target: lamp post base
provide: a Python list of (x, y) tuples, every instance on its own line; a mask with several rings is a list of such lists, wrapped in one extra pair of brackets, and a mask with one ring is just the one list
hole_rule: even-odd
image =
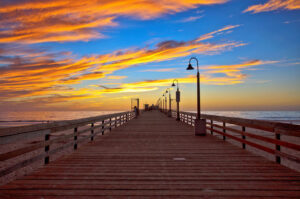
[(180, 118), (176, 118), (176, 121), (180, 121)]
[(205, 136), (206, 134), (206, 120), (204, 119), (195, 119), (195, 136)]

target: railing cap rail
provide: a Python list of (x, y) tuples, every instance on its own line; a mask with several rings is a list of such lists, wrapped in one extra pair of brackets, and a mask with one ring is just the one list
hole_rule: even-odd
[[(211, 119), (217, 121), (229, 123), (247, 127), (251, 128), (255, 128), (263, 130), (277, 133), (282, 134), (300, 137), (300, 125), (291, 124), (279, 122), (270, 121), (253, 119), (249, 119), (233, 117), (223, 116), (211, 115), (205, 114), (201, 114), (201, 117), (207, 119)], [(196, 113), (186, 112), (182, 111), (181, 113), (188, 114), (196, 117)]]
[(127, 113), (131, 113), (133, 111), (125, 111), (127, 112), (123, 112), (105, 115), (91, 117), (78, 119), (73, 120), (69, 120), (59, 121), (48, 123), (36, 124), (25, 126), (12, 127), (0, 128), (0, 138), (2, 137), (11, 136), (19, 134), (28, 133), (37, 131), (48, 130), (54, 130), (58, 128), (61, 128), (74, 125), (79, 125), (86, 124), (90, 122), (94, 122), (107, 119), (109, 118), (116, 117), (120, 115), (123, 115)]

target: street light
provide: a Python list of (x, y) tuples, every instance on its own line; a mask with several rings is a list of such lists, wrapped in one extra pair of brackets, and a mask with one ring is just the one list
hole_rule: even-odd
[(160, 98), (159, 98), (156, 103), (156, 107), (159, 111), (160, 107)]
[(174, 79), (172, 85), (172, 87), (175, 87), (176, 86), (174, 82), (177, 81), (177, 87), (176, 95), (177, 109), (177, 115), (176, 120), (179, 121), (180, 121), (179, 105), (180, 100), (180, 96), (179, 85), (178, 84), (179, 84), (177, 79)]
[(162, 109), (162, 105), (161, 98), (159, 98), (159, 110), (161, 110)]
[(163, 93), (162, 98), (162, 104), (163, 102), (162, 112), (164, 112), (165, 108), (164, 96), (165, 96)]
[[(166, 93), (170, 92), (169, 93), (169, 106), (168, 117), (171, 117), (172, 116), (171, 105), (171, 92), (170, 88), (167, 88)], [(169, 90), (169, 91), (168, 92), (168, 90)]]
[(167, 113), (167, 96), (168, 90), (166, 88), (165, 95), (165, 113)]
[(191, 59), (192, 61), (193, 59), (196, 60), (197, 66), (197, 119), (200, 119), (200, 113), (201, 115), (200, 110), (201, 112), (200, 107), (200, 78), (199, 67), (197, 58), (193, 57), (191, 57), (189, 61), (189, 64), (186, 70), (194, 70), (194, 69), (191, 63)]
[(198, 59), (194, 57), (191, 57), (189, 61), (189, 62), (188, 66), (186, 70), (192, 70), (194, 69), (191, 63), (192, 60), (195, 60), (197, 64), (197, 116), (195, 122), (195, 135), (205, 135), (206, 133), (206, 123), (205, 119), (201, 119), (200, 116), (201, 116), (200, 103), (200, 75), (199, 70)]
[(131, 98), (131, 109), (133, 109), (132, 105), (134, 100), (135, 102), (136, 100), (136, 106), (134, 106), (134, 110), (136, 114), (136, 118), (139, 114), (139, 98)]

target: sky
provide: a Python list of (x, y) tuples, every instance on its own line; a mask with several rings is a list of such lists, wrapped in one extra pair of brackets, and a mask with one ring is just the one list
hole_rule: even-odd
[[(131, 98), (140, 98), (142, 104), (156, 104), (158, 100), (171, 85), (174, 79), (178, 80), (181, 93), (180, 110), (196, 110), (196, 70), (189, 71), (185, 70), (191, 57), (196, 57), (199, 62), (201, 89), (201, 110), (285, 110), (300, 111), (300, 0), (82, 0), (78, 1), (68, 0), (0, 0), (0, 111), (42, 111), (57, 110), (61, 111), (94, 110), (129, 110)], [(171, 98), (175, 97), (176, 88), (172, 87)], [(192, 65), (196, 68), (196, 62), (192, 60)]]

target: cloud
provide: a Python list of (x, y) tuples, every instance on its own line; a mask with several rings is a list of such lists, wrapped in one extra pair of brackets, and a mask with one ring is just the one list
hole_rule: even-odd
[(179, 69), (177, 68), (165, 68), (161, 69), (148, 69), (140, 71), (141, 72), (169, 72), (174, 71)]
[(102, 1), (96, 0), (79, 0), (81, 1), (66, 0), (38, 1), (34, 0), (4, 1), (0, 3), (0, 43), (9, 43), (13, 42), (22, 43), (61, 42), (76, 41), (88, 41), (93, 39), (106, 37), (101, 33), (103, 29), (109, 27), (117, 26), (116, 18), (124, 16), (142, 20), (153, 19), (165, 14), (171, 14), (184, 11), (188, 9), (195, 8), (199, 6), (206, 5), (221, 4), (227, 2), (227, 0), (164, 0), (160, 1), (146, 0), (106, 0)]
[(285, 24), (296, 23), (300, 22), (300, 19), (296, 19), (298, 20), (294, 20), (284, 21), (283, 23)]
[(191, 16), (189, 17), (188, 17), (178, 21), (177, 22), (181, 23), (192, 22), (197, 20), (203, 17), (204, 16)]
[[(50, 97), (54, 100), (60, 96), (66, 97), (69, 96), (79, 96), (81, 97), (69, 99), (80, 100), (98, 98), (104, 93), (137, 92), (143, 92), (158, 89), (154, 86), (145, 88), (129, 88), (120, 86), (118, 88), (102, 90), (92, 89), (80, 89), (85, 84), (79, 84), (84, 81), (98, 80), (104, 78), (118, 80), (127, 76), (116, 76), (110, 75), (116, 71), (149, 63), (156, 63), (171, 60), (196, 54), (210, 55), (220, 53), (224, 51), (244, 45), (242, 42), (227, 42), (215, 43), (203, 42), (202, 36), (200, 36), (194, 40), (184, 41), (175, 41), (171, 40), (158, 43), (154, 48), (147, 47), (136, 49), (130, 49), (118, 50), (107, 54), (103, 54), (81, 57), (79, 58), (69, 52), (50, 53), (43, 50), (31, 49), (23, 45), (4, 45), (0, 47), (0, 61), (1, 65), (0, 70), (0, 90), (1, 94), (0, 99), (1, 102), (18, 101), (24, 101)], [(213, 31), (221, 34), (221, 30)], [(229, 28), (221, 28), (226, 31)], [(208, 34), (212, 37), (216, 34)]]
[(115, 76), (111, 75), (106, 77), (108, 78), (106, 79), (117, 80), (124, 79), (128, 77), (126, 76)]
[(300, 1), (298, 0), (269, 0), (264, 4), (259, 4), (248, 7), (247, 9), (243, 11), (244, 13), (247, 12), (257, 13), (264, 12), (272, 11), (281, 9), (284, 10), (293, 10), (300, 9)]
[(197, 41), (201, 41), (213, 38), (214, 36), (215, 35), (222, 34), (226, 31), (231, 31), (231, 30), (236, 28), (240, 26), (241, 25), (229, 25), (227, 26), (226, 26), (218, 30), (205, 34), (197, 39)]
[[(243, 71), (253, 67), (262, 65), (278, 63), (278, 61), (249, 60), (239, 64), (227, 65), (217, 65), (203, 66), (199, 68), (202, 70), (201, 75), (201, 84), (216, 85), (231, 85), (236, 84), (243, 83), (247, 77), (247, 76)], [(169, 79), (147, 80), (143, 81), (130, 83), (125, 83), (121, 84), (116, 88), (109, 88), (105, 86), (98, 86), (103, 89), (99, 92), (107, 93), (130, 92), (139, 92), (143, 91), (143, 92), (155, 90), (159, 89), (159, 87), (166, 87), (170, 86), (171, 82), (173, 82), (174, 78)], [(190, 75), (185, 77), (177, 77), (176, 79), (182, 84), (196, 83), (196, 79), (194, 75)], [(222, 74), (222, 76), (218, 75)]]

